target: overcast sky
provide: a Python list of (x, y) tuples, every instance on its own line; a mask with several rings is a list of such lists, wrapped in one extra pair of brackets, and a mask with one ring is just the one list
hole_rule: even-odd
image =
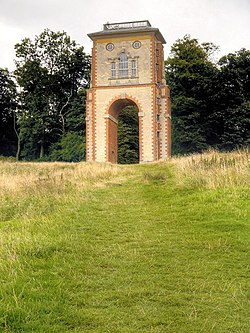
[(20, 42), (23, 38), (28, 37), (32, 39), (46, 28), (56, 31), (66, 31), (72, 38), (85, 47), (87, 53), (91, 53), (91, 42), (87, 36), (88, 33), (102, 30), (102, 24), (107, 23), (142, 20), (148, 19), (152, 26), (159, 28), (167, 42), (165, 49), (165, 57), (167, 57), (171, 46), (178, 38), (182, 38), (186, 33), (202, 42), (213, 42), (221, 48), (218, 57), (238, 50), (243, 47), (250, 50), (250, 0), (122, 0), (0, 0), (0, 67), (7, 67), (12, 70), (14, 66), (15, 53), (14, 48), (15, 43)]

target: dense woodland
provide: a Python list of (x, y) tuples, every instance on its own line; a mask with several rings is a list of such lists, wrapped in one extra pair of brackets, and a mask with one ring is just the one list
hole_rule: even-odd
[[(85, 159), (85, 112), (86, 90), (90, 85), (91, 57), (84, 52), (84, 48), (78, 45), (64, 32), (54, 32), (47, 29), (33, 40), (27, 38), (15, 45), (16, 55), (16, 69), (11, 73), (5, 68), (0, 68), (0, 156), (14, 156), (17, 160), (66, 161), (79, 161)], [(206, 150), (210, 147), (225, 151), (248, 146), (250, 142), (249, 132), (250, 118), (250, 50), (243, 49), (227, 55), (217, 61), (213, 60), (218, 48), (211, 43), (202, 43), (186, 34), (172, 46), (170, 55), (166, 62), (166, 78), (171, 90), (173, 131), (172, 129), (173, 154), (187, 154)], [(119, 163), (134, 163), (138, 161), (138, 118), (134, 109), (125, 108), (121, 113), (118, 132), (119, 140)]]

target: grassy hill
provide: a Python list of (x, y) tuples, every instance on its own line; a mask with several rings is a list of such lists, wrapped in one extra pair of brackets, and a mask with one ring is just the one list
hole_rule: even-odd
[(249, 186), (250, 180), (249, 157), (247, 152), (220, 154), (212, 151), (205, 154), (173, 159), (169, 162), (145, 165), (119, 166), (105, 164), (67, 163), (20, 163), (0, 162), (0, 333), (25, 332), (67, 333), (71, 332), (94, 333), (192, 333), (196, 332), (233, 333), (248, 333), (250, 329), (250, 278), (249, 274), (250, 266), (250, 223)]

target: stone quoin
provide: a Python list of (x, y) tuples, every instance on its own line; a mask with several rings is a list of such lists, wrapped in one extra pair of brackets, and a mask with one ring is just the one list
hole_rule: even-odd
[(137, 21), (135, 22), (111, 23), (104, 24), (102, 31), (88, 34), (93, 42), (92, 55), (92, 62), (91, 85), (87, 93), (86, 126), (86, 161), (92, 161), (117, 163), (117, 128), (120, 111), (127, 106), (134, 105), (138, 108), (139, 126), (139, 159), (140, 163), (152, 162), (169, 158), (171, 154), (171, 117), (170, 92), (165, 80), (164, 69), (164, 57), (163, 46), (166, 42), (159, 30), (152, 27), (148, 21)]

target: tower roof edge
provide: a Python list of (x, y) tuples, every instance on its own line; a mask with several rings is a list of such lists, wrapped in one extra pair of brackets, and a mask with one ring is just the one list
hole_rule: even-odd
[(109, 30), (105, 29), (101, 31), (87, 34), (90, 39), (94, 41), (94, 40), (103, 38), (108, 37), (115, 37), (120, 35), (124, 35), (128, 34), (133, 35), (138, 35), (138, 33), (153, 33), (156, 35), (157, 39), (161, 41), (163, 44), (167, 44), (163, 36), (158, 28), (154, 28), (149, 26), (146, 27), (142, 26), (144, 27), (132, 28), (111, 29)]

